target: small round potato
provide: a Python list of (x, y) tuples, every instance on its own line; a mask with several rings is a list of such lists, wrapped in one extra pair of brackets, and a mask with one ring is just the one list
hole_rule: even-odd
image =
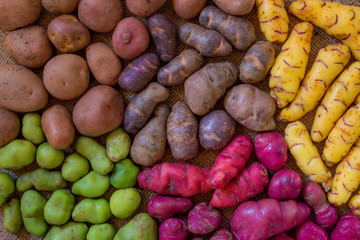
[(146, 26), (142, 21), (137, 18), (133, 17), (127, 17), (120, 21), (117, 25), (113, 33), (112, 40), (114, 50), (118, 56), (124, 59), (131, 60), (141, 55), (148, 47), (150, 40), (149, 32)]
[(77, 130), (83, 135), (91, 137), (96, 137), (111, 131), (115, 129), (120, 126), (123, 120), (124, 108), (123, 99), (119, 92), (111, 87), (102, 85), (91, 88), (84, 96), (83, 95), (80, 99), (76, 104), (73, 111), (73, 120)]
[(146, 18), (152, 15), (158, 11), (166, 2), (166, 0), (150, 0), (152, 1), (146, 0), (126, 0), (126, 5), (130, 12), (140, 17), (145, 18)]
[(73, 12), (78, 6), (80, 0), (41, 0), (43, 6), (48, 12), (56, 14), (65, 14)]
[(29, 25), (35, 22), (39, 17), (42, 9), (41, 0), (0, 0), (0, 28), (4, 28), (6, 30), (12, 30)]
[(92, 44), (87, 47), (86, 52), (86, 58), (90, 69), (96, 80), (100, 83), (106, 85), (113, 86), (118, 83), (118, 78), (122, 70), (122, 66), (120, 61), (118, 57), (113, 50), (103, 43), (98, 42)]
[(78, 16), (80, 21), (86, 26), (93, 31), (98, 32), (109, 32), (113, 30), (116, 26), (118, 22), (122, 19), (123, 15), (123, 9), (121, 1), (117, 0), (106, 0), (108, 1), (100, 0), (81, 0), (78, 7)]
[(81, 57), (77, 55), (73, 54), (62, 54), (53, 58), (45, 65), (43, 73), (43, 80), (45, 87), (50, 94), (55, 97), (62, 100), (69, 100), (78, 97), (84, 93), (88, 87), (89, 83), (89, 70), (86, 61)]
[(20, 122), (18, 116), (13, 112), (5, 108), (0, 106), (0, 148), (4, 146), (13, 140), (18, 136), (20, 129)]
[(249, 13), (250, 13), (254, 6), (255, 0), (230, 0), (232, 1), (226, 0), (214, 0), (214, 3), (222, 10), (227, 13), (231, 15), (245, 15)]
[(53, 49), (52, 45), (47, 36), (45, 29), (39, 26), (34, 25), (28, 27), (13, 31), (6, 35), (4, 43), (4, 49), (11, 57), (17, 63), (23, 66), (30, 68), (38, 68), (43, 66), (51, 57), (53, 53)]
[(178, 16), (186, 20), (189, 20), (197, 16), (201, 11), (204, 7), (207, 1), (208, 0), (172, 0), (173, 9)]
[(47, 140), (52, 147), (56, 149), (64, 149), (71, 145), (75, 137), (75, 128), (73, 123), (71, 114), (68, 109), (61, 105), (54, 105), (48, 109), (42, 114), (41, 121), (41, 125)]
[(90, 42), (90, 34), (87, 28), (74, 16), (69, 14), (65, 14), (57, 17), (52, 20), (48, 25), (47, 34), (50, 40), (58, 50), (64, 53), (70, 53), (86, 48)]

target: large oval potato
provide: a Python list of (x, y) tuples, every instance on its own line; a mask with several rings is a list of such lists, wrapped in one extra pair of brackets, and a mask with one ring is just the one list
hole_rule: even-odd
[(201, 11), (204, 7), (207, 1), (208, 0), (172, 0), (172, 5), (175, 12), (178, 16), (186, 20), (189, 20), (197, 16)]
[(4, 49), (16, 63), (29, 68), (38, 68), (43, 66), (51, 57), (53, 53), (53, 48), (51, 43), (47, 36), (45, 29), (39, 26), (34, 25), (28, 27), (16, 30), (11, 32), (6, 35), (4, 43)]
[(3, 28), (7, 30), (12, 30), (29, 25), (35, 22), (39, 17), (42, 9), (41, 0), (0, 0), (0, 28)]
[(157, 12), (166, 2), (166, 0), (150, 0), (152, 1), (146, 0), (126, 0), (126, 5), (130, 12), (140, 17), (145, 18), (146, 18)]
[(96, 137), (111, 131), (120, 126), (123, 120), (124, 108), (123, 99), (119, 92), (111, 87), (102, 85), (91, 88), (85, 95), (84, 94), (76, 104), (73, 111), (73, 120), (77, 130), (82, 134), (86, 136), (92, 137)]
[(89, 84), (89, 70), (86, 61), (81, 57), (77, 55), (73, 54), (61, 54), (53, 58), (45, 65), (43, 75), (43, 81), (46, 88), (49, 93), (53, 96), (59, 99), (64, 100), (69, 100), (78, 97), (83, 94), (86, 90)]
[(255, 0), (214, 0), (214, 3), (222, 10), (227, 13), (231, 15), (244, 15), (250, 13), (254, 6)]
[(47, 104), (48, 100), (48, 95), (42, 81), (38, 76), (28, 69), (21, 66), (6, 64), (0, 66), (0, 104), (10, 110), (18, 112), (30, 112), (39, 110), (43, 108)]
[(78, 6), (80, 0), (41, 0), (42, 4), (45, 9), (51, 13), (58, 14), (64, 14), (73, 12)]
[(52, 106), (43, 113), (41, 119), (41, 124), (42, 128), (47, 140), (51, 146), (57, 149), (64, 149), (71, 145), (75, 137), (75, 129), (70, 111), (62, 105), (57, 104)]
[(4, 146), (13, 140), (18, 136), (20, 129), (20, 121), (17, 115), (13, 112), (5, 108), (0, 106), (0, 148)]

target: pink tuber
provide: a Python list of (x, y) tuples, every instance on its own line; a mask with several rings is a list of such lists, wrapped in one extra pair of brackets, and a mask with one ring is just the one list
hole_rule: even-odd
[(289, 236), (285, 233), (279, 235), (277, 235), (269, 239), (270, 240), (294, 240), (293, 238)]
[(223, 228), (218, 230), (210, 237), (210, 239), (208, 240), (234, 240), (234, 238), (232, 234), (228, 229)]
[(314, 223), (310, 221), (306, 221), (297, 227), (296, 232), (296, 239), (299, 240), (329, 240), (329, 237), (326, 231), (321, 227)]
[(173, 216), (176, 214), (179, 214), (184, 213), (190, 210), (193, 206), (193, 201), (189, 198), (174, 197), (164, 196), (153, 196), (150, 200), (147, 207), (148, 211), (148, 212), (151, 216), (160, 220), (164, 220)]
[(280, 200), (285, 200), (296, 199), (299, 195), (301, 191), (302, 186), (302, 182), (301, 177), (298, 173), (292, 170), (288, 169), (281, 169), (274, 174), (270, 181), (270, 183), (268, 189), (268, 196), (275, 199)]
[(159, 228), (159, 240), (184, 240), (188, 237), (189, 233), (186, 226), (186, 222), (183, 220), (175, 218), (169, 218), (162, 222)]
[(264, 133), (258, 133), (254, 138), (254, 147), (256, 155), (258, 158), (269, 170), (276, 171), (280, 169), (284, 166), (288, 159), (287, 151), (288, 149), (287, 144), (284, 138), (280, 133), (276, 132), (266, 132)]
[(360, 238), (360, 220), (355, 214), (348, 212), (350, 213), (345, 213), (339, 220), (332, 233), (331, 234), (331, 240), (359, 240)]
[(218, 228), (221, 222), (222, 218), (220, 211), (210, 207), (210, 205), (205, 202), (203, 202), (195, 205), (195, 207), (189, 212), (188, 219), (188, 224), (187, 226), (189, 231), (194, 234), (206, 234), (211, 232)]

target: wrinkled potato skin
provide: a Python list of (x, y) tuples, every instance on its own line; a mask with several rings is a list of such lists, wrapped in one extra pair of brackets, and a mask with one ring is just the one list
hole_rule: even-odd
[(13, 140), (18, 136), (20, 129), (20, 121), (17, 115), (13, 112), (5, 108), (0, 106), (0, 148), (4, 146)]
[(31, 71), (26, 68), (20, 66), (5, 64), (0, 65), (0, 104), (10, 110), (18, 112), (30, 112), (39, 110), (43, 108), (47, 104), (48, 100), (48, 95), (41, 79), (35, 74)]
[(178, 16), (186, 20), (189, 20), (197, 16), (201, 11), (204, 7), (207, 1), (208, 0), (172, 0), (172, 5), (175, 12)]
[(122, 70), (122, 66), (120, 60), (117, 56), (114, 51), (105, 44), (100, 42), (91, 44), (87, 47), (86, 52), (86, 57), (88, 65), (92, 73), (97, 81), (103, 85), (114, 86), (117, 84), (119, 76)]
[(64, 53), (71, 53), (85, 48), (89, 45), (90, 41), (90, 34), (87, 28), (74, 16), (69, 14), (64, 14), (66, 15), (61, 15), (53, 19), (48, 25), (47, 34), (50, 40), (58, 50)]
[(230, 0), (232, 1), (226, 0), (214, 0), (214, 3), (222, 10), (227, 13), (231, 15), (245, 15), (249, 13), (250, 13), (254, 6), (255, 0)]
[(4, 49), (16, 63), (29, 68), (38, 68), (43, 66), (51, 57), (53, 53), (53, 48), (51, 43), (47, 36), (45, 29), (39, 26), (32, 25), (28, 27), (13, 31), (6, 35), (4, 43)]
[(12, 30), (29, 25), (35, 22), (39, 17), (42, 9), (41, 0), (0, 0), (0, 28), (4, 28), (6, 30)]
[(71, 145), (75, 137), (75, 129), (70, 111), (61, 105), (54, 105), (48, 109), (42, 114), (41, 121), (41, 125), (47, 140), (51, 146), (57, 149), (64, 149)]
[(123, 11), (122, 2), (119, 0), (106, 0), (108, 1), (100, 0), (81, 0), (78, 7), (78, 16), (80, 21), (86, 26), (93, 31), (98, 32), (109, 32), (113, 30), (116, 26), (118, 22), (122, 19), (123, 15)]
[(51, 13), (58, 14), (64, 14), (73, 12), (78, 6), (80, 0), (41, 0), (42, 4), (45, 9)]
[(140, 17), (145, 18), (149, 17), (150, 16), (159, 10), (166, 2), (166, 0), (150, 0), (152, 1), (146, 0), (126, 0), (126, 5), (130, 12)]

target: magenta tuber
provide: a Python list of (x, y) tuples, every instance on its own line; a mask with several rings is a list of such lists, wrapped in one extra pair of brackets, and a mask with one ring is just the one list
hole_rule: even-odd
[(193, 206), (193, 201), (189, 198), (176, 197), (164, 196), (153, 196), (150, 200), (147, 207), (148, 212), (151, 216), (160, 220), (164, 220), (173, 216), (177, 214), (181, 214), (186, 212), (190, 210)]
[(348, 212), (350, 213), (345, 213), (339, 220), (332, 233), (331, 234), (331, 240), (359, 240), (360, 238), (360, 220), (355, 214)]
[(301, 177), (298, 173), (292, 170), (288, 169), (281, 169), (274, 174), (270, 181), (270, 183), (268, 189), (268, 196), (275, 199), (280, 200), (285, 200), (296, 199), (299, 195), (301, 191), (302, 186), (302, 182)]
[(213, 208), (211, 208), (209, 204), (205, 202), (203, 202), (195, 205), (195, 206), (189, 213), (188, 220), (188, 224), (187, 226), (189, 231), (194, 234), (206, 234), (211, 232), (218, 228), (221, 222), (222, 218), (221, 212)]
[(296, 232), (296, 239), (299, 240), (329, 240), (329, 237), (327, 233), (323, 228), (316, 224), (310, 221), (306, 221), (297, 227)]
[(214, 233), (210, 238), (209, 240), (234, 240), (234, 238), (232, 234), (228, 229), (222, 228), (218, 230), (214, 232)]
[(285, 233), (281, 234), (280, 234), (273, 237), (268, 240), (294, 240), (293, 238), (289, 236)]
[(186, 226), (186, 222), (183, 220), (175, 218), (169, 218), (162, 222), (159, 228), (159, 240), (184, 240), (188, 237), (189, 233)]

